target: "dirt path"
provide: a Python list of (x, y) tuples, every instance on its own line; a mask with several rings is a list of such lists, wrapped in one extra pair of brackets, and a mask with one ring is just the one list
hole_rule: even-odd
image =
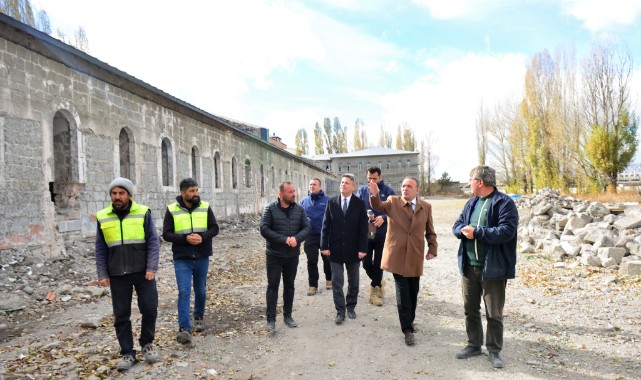
[[(184, 347), (175, 342), (176, 319), (173, 268), (167, 254), (161, 265), (159, 286), (161, 301), (156, 343), (164, 361), (151, 366), (141, 362), (124, 375), (112, 370), (119, 349), (113, 332), (109, 298), (66, 308), (33, 325), (24, 334), (0, 346), (0, 379), (23, 378), (28, 372), (36, 378), (76, 378), (101, 378), (146, 379), (170, 378), (299, 379), (544, 379), (550, 378), (585, 379), (641, 379), (641, 350), (637, 347), (641, 337), (639, 280), (616, 278), (614, 272), (588, 270), (582, 267), (559, 270), (553, 269), (553, 263), (536, 255), (520, 257), (516, 280), (508, 283), (504, 356), (507, 366), (502, 370), (493, 370), (486, 356), (457, 361), (453, 354), (466, 343), (460, 291), (460, 279), (456, 266), (457, 241), (451, 234), (451, 227), (465, 200), (431, 199), (439, 244), (439, 257), (427, 263), (421, 286), (417, 311), (416, 345), (408, 348), (404, 343), (397, 316), (392, 275), (385, 273), (386, 295), (384, 307), (376, 307), (367, 303), (369, 280), (362, 269), (356, 320), (347, 319), (343, 325), (336, 326), (331, 290), (320, 289), (319, 294), (307, 297), (306, 257), (301, 256), (297, 279), (293, 315), (300, 327), (290, 330), (278, 314), (276, 334), (268, 335), (264, 330), (264, 300), (266, 283), (264, 269), (264, 241), (256, 230), (228, 229), (215, 242), (216, 255), (212, 262), (206, 331), (194, 337), (194, 347)], [(103, 321), (98, 329), (81, 329), (78, 322), (92, 316)], [(22, 352), (27, 358), (17, 359)]]

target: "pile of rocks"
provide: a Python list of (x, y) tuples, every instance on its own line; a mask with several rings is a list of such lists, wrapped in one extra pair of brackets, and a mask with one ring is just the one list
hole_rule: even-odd
[(641, 275), (641, 206), (637, 203), (624, 203), (609, 205), (576, 199), (572, 197), (562, 196), (558, 191), (551, 189), (538, 190), (532, 197), (519, 198), (515, 200), (520, 213), (519, 234), (519, 252), (524, 253), (542, 252), (557, 261), (556, 267), (562, 267), (573, 260), (583, 265), (599, 267), (619, 268), (620, 273), (630, 275)]
[(108, 288), (99, 287), (91, 284), (91, 280), (95, 280), (95, 262), (93, 246), (92, 242), (79, 240), (69, 245), (62, 255), (53, 259), (47, 257), (38, 250), (32, 250), (27, 247), (16, 249), (3, 250), (0, 254), (0, 314), (19, 311), (27, 309), (34, 304), (48, 304), (60, 302), (64, 303), (74, 299), (89, 299), (103, 296), (108, 292)]

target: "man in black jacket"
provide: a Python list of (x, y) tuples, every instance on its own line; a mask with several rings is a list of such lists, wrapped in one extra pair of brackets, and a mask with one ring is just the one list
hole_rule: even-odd
[(206, 282), (209, 265), (209, 258), (213, 253), (212, 239), (219, 233), (219, 227), (213, 212), (208, 203), (200, 200), (198, 184), (193, 178), (187, 178), (180, 182), (180, 195), (176, 197), (176, 201), (167, 206), (163, 226), (163, 236), (164, 240), (171, 242), (177, 286), (179, 292), (177, 305), (179, 330), (176, 338), (179, 343), (187, 344), (191, 342), (191, 335), (190, 304), (192, 279), (195, 295), (193, 316), (194, 318), (194, 332), (204, 331), (203, 321), (206, 297)]
[(261, 234), (266, 240), (266, 265), (268, 286), (266, 293), (266, 305), (267, 331), (275, 332), (276, 309), (280, 279), (282, 274), (284, 288), (283, 295), (283, 314), (285, 324), (291, 328), (298, 327), (292, 316), (294, 292), (294, 284), (297, 272), (301, 244), (312, 230), (303, 208), (295, 202), (296, 196), (294, 186), (289, 182), (283, 182), (279, 188), (278, 200), (265, 207), (261, 218), (260, 227)]
[[(329, 256), (331, 263), (333, 296), (337, 315), (335, 319), (335, 324), (340, 324), (345, 320), (345, 312), (351, 320), (356, 318), (355, 308), (357, 303), (359, 288), (359, 275), (360, 261), (366, 256), (368, 239), (368, 219), (364, 201), (353, 194), (356, 187), (354, 174), (344, 173), (339, 186), (341, 195), (330, 198), (325, 211), (321, 233), (321, 254)], [(348, 291), (345, 297), (343, 291), (345, 270), (347, 272), (348, 284)]]

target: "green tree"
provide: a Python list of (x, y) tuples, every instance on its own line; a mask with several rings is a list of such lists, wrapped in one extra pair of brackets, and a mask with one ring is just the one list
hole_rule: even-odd
[(395, 146), (397, 150), (402, 150), (403, 148), (403, 135), (401, 127), (401, 125), (399, 124), (397, 129), (396, 140)]
[(590, 163), (598, 172), (611, 192), (616, 192), (618, 180), (618, 174), (627, 167), (634, 157), (636, 152), (638, 143), (637, 132), (638, 127), (637, 123), (637, 119), (634, 115), (630, 115), (626, 110), (622, 110), (619, 120), (616, 127), (609, 130), (607, 127), (596, 125), (592, 127), (592, 131), (586, 143), (585, 150), (586, 155)]
[(348, 153), (347, 142), (347, 128), (342, 127), (338, 117), (334, 118), (333, 130), (334, 134), (332, 140), (334, 144), (334, 153)]
[(307, 155), (309, 151), (309, 147), (307, 135), (307, 132), (305, 128), (302, 128), (297, 131), (295, 138), (295, 155), (300, 156)]
[(450, 177), (448, 173), (447, 172), (443, 172), (441, 178), (440, 177), (437, 181), (441, 186), (442, 188), (447, 186), (451, 184), (452, 182)]
[(324, 134), (325, 147), (328, 154), (332, 154), (335, 152), (334, 147), (333, 141), (335, 140), (333, 137), (331, 122), (329, 118), (324, 118), (323, 126)]
[(314, 138), (315, 150), (315, 154), (324, 154), (325, 152), (323, 146), (323, 132), (318, 122), (316, 122), (314, 130)]

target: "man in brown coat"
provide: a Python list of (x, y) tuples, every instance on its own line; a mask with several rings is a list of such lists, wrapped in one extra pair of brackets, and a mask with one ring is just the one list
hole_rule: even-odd
[[(379, 190), (377, 184), (373, 181), (368, 184), (371, 193), (370, 202), (373, 208), (387, 215), (388, 223), (388, 228), (384, 246), (381, 268), (393, 274), (395, 281), (398, 312), (402, 331), (405, 337), (405, 343), (410, 346), (414, 344), (414, 322), (420, 281), (420, 277), (423, 273), (423, 257), (429, 261), (437, 256), (437, 240), (432, 218), (431, 205), (418, 197), (419, 193), (418, 180), (413, 177), (406, 177), (402, 183), (402, 197), (390, 196), (386, 201), (382, 202), (379, 197)], [(428, 244), (427, 253), (423, 256), (425, 251), (425, 240)]]

